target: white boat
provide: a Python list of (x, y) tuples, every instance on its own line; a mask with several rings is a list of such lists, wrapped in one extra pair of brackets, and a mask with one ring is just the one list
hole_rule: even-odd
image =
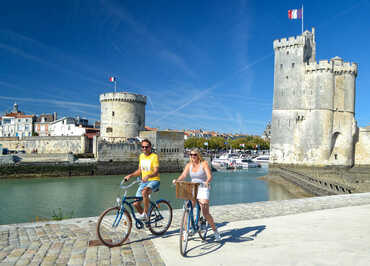
[(262, 165), (263, 166), (267, 165), (266, 166), (269, 164), (269, 156), (267, 155), (262, 155), (257, 157), (251, 160), (253, 160), (253, 161)]
[(211, 161), (211, 166), (217, 170), (220, 169), (235, 169), (236, 167), (236, 160), (238, 157), (238, 155), (231, 153), (225, 153), (220, 156), (221, 157), (215, 158)]
[(243, 169), (254, 168), (261, 167), (261, 165), (260, 164), (255, 162), (250, 159), (243, 159), (241, 158), (236, 160), (236, 167), (239, 169)]

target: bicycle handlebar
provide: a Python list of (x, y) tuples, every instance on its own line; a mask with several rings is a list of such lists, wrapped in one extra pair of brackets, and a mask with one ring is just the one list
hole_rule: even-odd
[(121, 181), (120, 186), (121, 189), (125, 189), (125, 190), (138, 183), (142, 181), (140, 180), (142, 179), (138, 178), (136, 180), (128, 185), (124, 186), (123, 183), (128, 181), (129, 180), (125, 180), (125, 179)]

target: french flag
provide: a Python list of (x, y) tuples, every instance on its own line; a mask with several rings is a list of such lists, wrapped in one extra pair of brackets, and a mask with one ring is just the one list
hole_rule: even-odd
[(301, 9), (291, 9), (293, 10), (288, 10), (288, 18), (291, 19), (301, 19), (302, 17), (303, 10)]
[(117, 78), (115, 77), (110, 77), (109, 80), (111, 82), (116, 82), (117, 80)]

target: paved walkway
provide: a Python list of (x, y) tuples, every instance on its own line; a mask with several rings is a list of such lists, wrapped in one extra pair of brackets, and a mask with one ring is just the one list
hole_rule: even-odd
[(128, 243), (120, 247), (110, 249), (104, 246), (89, 246), (89, 241), (97, 239), (95, 231), (97, 217), (65, 220), (60, 222), (51, 222), (5, 225), (0, 225), (0, 265), (177, 265), (185, 263), (189, 265), (228, 265), (232, 264), (271, 265), (369, 265), (370, 257), (370, 227), (367, 223), (370, 219), (370, 193), (358, 194), (269, 202), (215, 206), (210, 209), (219, 226), (222, 238), (221, 242), (201, 242), (199, 238), (194, 238), (190, 243), (190, 250), (187, 258), (182, 258), (179, 253), (178, 242), (178, 227), (181, 210), (175, 210), (173, 223), (167, 234), (161, 237), (155, 237), (145, 230), (133, 230)]

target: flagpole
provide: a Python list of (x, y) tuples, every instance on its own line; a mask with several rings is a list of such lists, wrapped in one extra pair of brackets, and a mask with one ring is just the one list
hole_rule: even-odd
[(116, 92), (116, 82), (117, 84), (116, 77), (114, 83), (115, 87), (114, 85), (115, 89), (115, 94)]
[(302, 5), (302, 33), (303, 35), (304, 23), (304, 14), (303, 3)]

